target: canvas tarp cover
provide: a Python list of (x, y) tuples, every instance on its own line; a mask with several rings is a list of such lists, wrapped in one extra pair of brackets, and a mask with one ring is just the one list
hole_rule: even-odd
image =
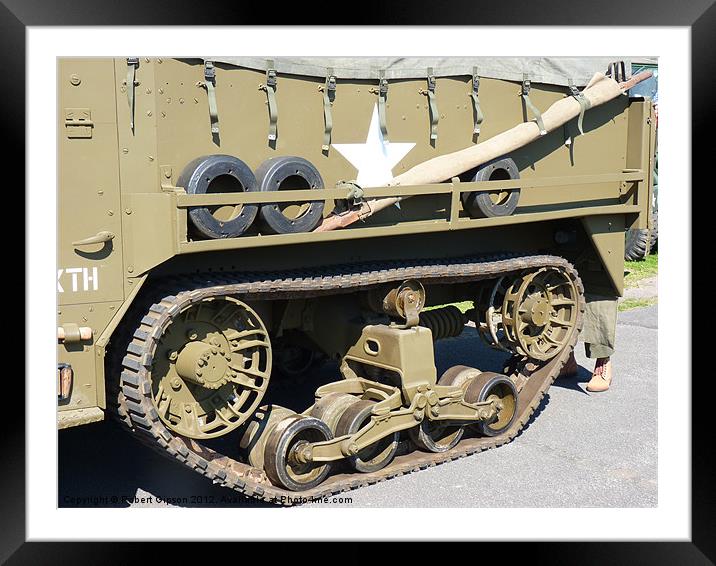
[[(471, 76), (475, 67), (480, 77), (522, 82), (524, 72), (532, 82), (566, 86), (571, 79), (576, 86), (585, 86), (596, 72), (606, 72), (609, 64), (618, 60), (624, 62), (628, 74), (630, 69), (630, 58), (580, 57), (371, 57), (276, 57), (271, 59), (274, 63), (273, 68), (280, 74), (299, 75), (326, 78), (328, 68), (332, 68), (337, 79), (367, 79), (378, 80), (380, 69), (387, 80), (426, 78), (428, 67), (432, 67), (434, 76), (438, 77), (455, 76)], [(263, 71), (267, 69), (267, 58), (253, 57), (203, 57), (204, 60)]]

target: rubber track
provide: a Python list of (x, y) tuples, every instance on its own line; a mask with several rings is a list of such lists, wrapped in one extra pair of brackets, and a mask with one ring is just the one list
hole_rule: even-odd
[[(489, 257), (411, 262), (390, 262), (325, 268), (286, 273), (255, 273), (198, 275), (178, 278), (158, 284), (157, 290), (170, 292), (148, 309), (134, 333), (123, 360), (120, 380), (122, 404), (127, 409), (134, 435), (145, 444), (162, 454), (175, 459), (220, 485), (231, 488), (247, 496), (278, 504), (288, 505), (326, 497), (470, 455), (511, 441), (527, 423), (572, 351), (582, 325), (584, 304), (582, 283), (572, 265), (563, 258), (549, 255), (519, 256), (502, 255)], [(521, 412), (510, 429), (500, 436), (466, 438), (450, 451), (438, 454), (415, 451), (397, 457), (388, 467), (373, 473), (340, 473), (331, 476), (318, 487), (302, 492), (291, 492), (261, 481), (256, 469), (212, 450), (193, 440), (175, 436), (161, 421), (152, 401), (150, 374), (156, 343), (173, 319), (184, 307), (210, 297), (237, 295), (244, 297), (278, 298), (351, 292), (381, 284), (415, 278), (423, 281), (458, 282), (485, 279), (546, 266), (563, 268), (574, 280), (579, 296), (576, 331), (560, 354), (545, 364), (537, 366), (516, 357), (510, 359), (511, 376), (521, 385), (518, 401)]]

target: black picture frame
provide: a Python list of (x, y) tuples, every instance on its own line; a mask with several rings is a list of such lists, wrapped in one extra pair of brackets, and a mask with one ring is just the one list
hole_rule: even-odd
[[(598, 1), (559, 0), (549, 3), (503, 0), (488, 5), (474, 1), (433, 2), (415, 0), (386, 3), (360, 0), (349, 24), (470, 25), (687, 26), (691, 28), (692, 185), (708, 189), (708, 163), (713, 162), (713, 142), (705, 142), (714, 123), (713, 87), (716, 64), (712, 55), (716, 28), (716, 7), (711, 0), (672, 3), (667, 0)], [(0, 7), (0, 55), (4, 77), (3, 123), (11, 143), (3, 151), (7, 163), (13, 163), (13, 185), (24, 180), (25, 147), (25, 117), (30, 110), (25, 103), (26, 26), (129, 25), (201, 25), (262, 23), (267, 25), (292, 24), (311, 25), (334, 18), (327, 4), (296, 3), (266, 14), (254, 5), (188, 0), (171, 0), (107, 2), (80, 0), (57, 2), (46, 0), (4, 0)], [(713, 388), (713, 379), (710, 375), (701, 380), (709, 383), (692, 385), (692, 490), (691, 540), (687, 542), (642, 542), (520, 543), (532, 563), (569, 564), (711, 564), (716, 560), (716, 498), (713, 481), (716, 477), (714, 444), (708, 416), (712, 396), (702, 388)], [(25, 543), (25, 421), (23, 412), (4, 422), (2, 430), (2, 466), (0, 528), (0, 559), (11, 564), (99, 564), (132, 562), (137, 543)], [(481, 545), (480, 561), (505, 557), (505, 544)], [(25, 383), (15, 378), (5, 383), (7, 398), (24, 399)], [(163, 561), (175, 552), (185, 553), (184, 545), (176, 545), (164, 555)], [(679, 352), (686, 368), (690, 368), (691, 352)], [(344, 556), (367, 557), (371, 551), (348, 552)], [(683, 387), (691, 376), (689, 371), (677, 377)], [(688, 420), (683, 415), (675, 426), (686, 427)], [(54, 481), (54, 467), (48, 467), (48, 481)], [(325, 33), (339, 35), (341, 30), (331, 27)], [(31, 216), (25, 229), (33, 230)]]

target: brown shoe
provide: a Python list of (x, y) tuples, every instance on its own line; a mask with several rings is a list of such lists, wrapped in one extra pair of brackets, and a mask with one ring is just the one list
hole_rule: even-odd
[(598, 358), (596, 362), (594, 371), (591, 379), (586, 387), (587, 391), (592, 392), (602, 392), (608, 390), (610, 386), (612, 378), (612, 368), (610, 358)]
[(579, 370), (579, 367), (577, 363), (573, 352), (571, 352), (569, 358), (565, 363), (557, 377), (557, 379), (561, 379), (568, 378), (576, 376)]

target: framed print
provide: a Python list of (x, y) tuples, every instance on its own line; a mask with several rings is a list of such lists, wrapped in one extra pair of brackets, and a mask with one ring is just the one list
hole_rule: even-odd
[[(692, 379), (691, 332), (691, 183), (706, 186), (708, 139), (714, 8), (705, 2), (674, 8), (645, 3), (599, 7), (497, 5), (489, 12), (467, 4), (374, 7), (347, 26), (284, 17), (270, 23), (188, 3), (139, 7), (7, 2), (2, 7), (8, 132), (27, 132), (24, 159), (20, 143), (10, 144), (12, 177), (25, 177), (27, 262), (24, 396), (12, 379), (12, 401), (25, 409), (7, 420), (2, 557), (12, 563), (40, 563), (56, 559), (106, 563), (137, 541), (498, 541), (486, 551), (501, 554), (507, 541), (521, 541), (536, 560), (587, 563), (708, 563), (714, 559), (713, 456), (707, 436), (708, 394)], [(56, 365), (57, 400), (49, 394), (45, 374)]]

